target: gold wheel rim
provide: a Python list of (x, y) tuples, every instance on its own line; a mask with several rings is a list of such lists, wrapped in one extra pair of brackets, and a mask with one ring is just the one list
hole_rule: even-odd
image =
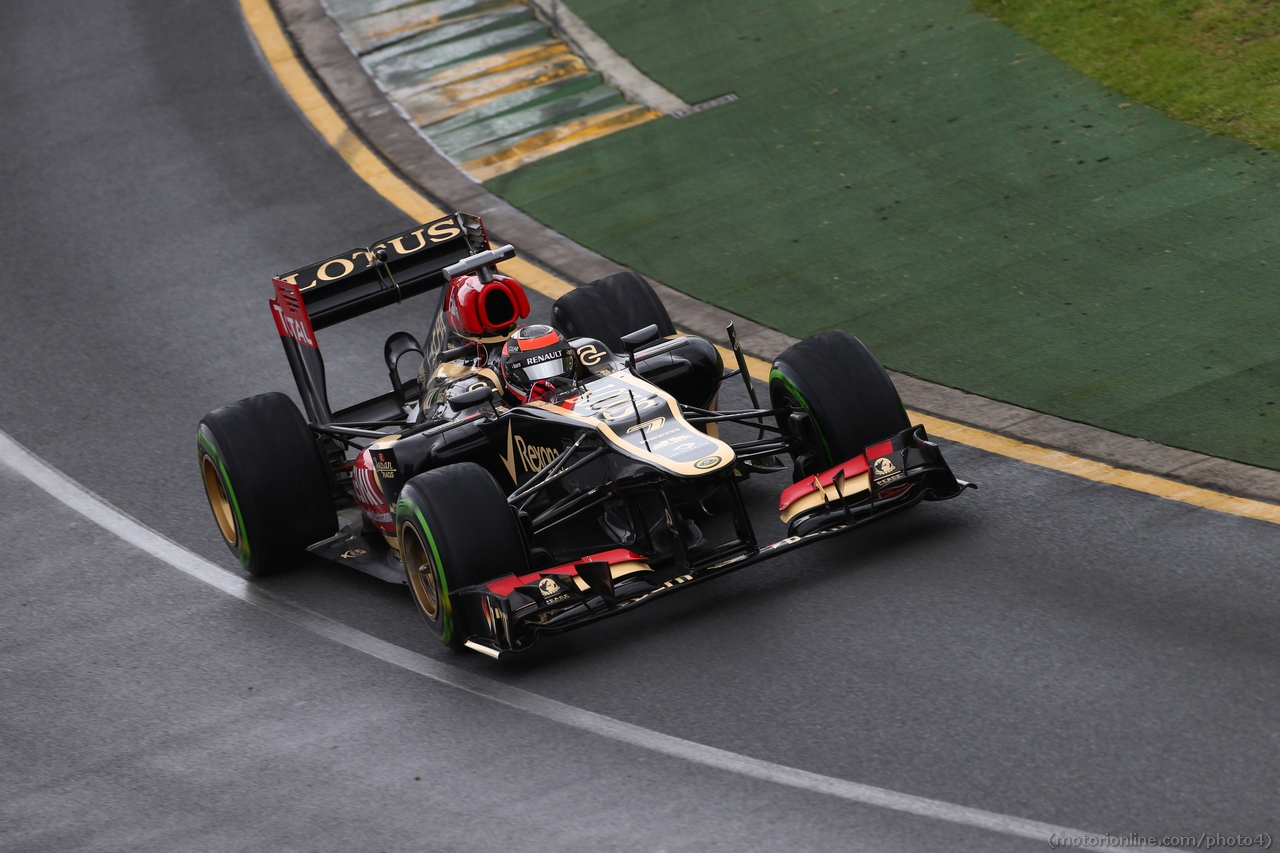
[(440, 614), (440, 598), (437, 578), (434, 565), (420, 536), (410, 523), (404, 523), (401, 531), (402, 553), (415, 599), (428, 620), (435, 621)]
[(238, 541), (238, 533), (235, 520), (234, 510), (216, 464), (208, 453), (202, 455), (201, 465), (204, 483), (209, 502), (221, 533), (228, 544), (234, 547)]

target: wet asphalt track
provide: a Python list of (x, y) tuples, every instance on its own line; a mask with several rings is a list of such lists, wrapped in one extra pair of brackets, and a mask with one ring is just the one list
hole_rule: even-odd
[[(324, 565), (269, 580), (264, 587), (379, 637), (534, 692), (663, 732), (805, 770), (1034, 820), (1116, 833), (1268, 832), (1279, 830), (1280, 528), (1162, 501), (950, 445), (952, 467), (984, 488), (951, 503), (926, 505), (863, 533), (818, 545), (557, 640), (511, 666), (444, 652), (426, 634), (403, 589)], [(215, 591), (136, 551), (0, 468), (0, 568), (0, 849), (7, 850), (694, 850), (1032, 850), (1040, 844), (825, 798), (667, 759), (493, 705), (334, 645)], [(291, 383), (266, 307), (269, 275), (404, 227), (405, 219), (355, 178), (295, 114), (254, 52), (233, 1), (0, 4), (0, 429), (119, 508), (202, 555), (231, 568), (196, 479), (192, 435), (199, 416), (219, 404)], [(416, 331), (432, 304), (426, 299), (321, 334), (337, 405), (385, 385), (380, 343), (396, 327)], [(755, 479), (746, 492), (768, 537), (780, 480)]]

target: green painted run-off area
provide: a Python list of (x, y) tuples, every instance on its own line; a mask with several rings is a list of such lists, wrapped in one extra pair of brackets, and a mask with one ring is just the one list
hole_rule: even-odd
[(637, 67), (692, 104), (733, 91), (741, 101), (680, 120), (665, 118), (568, 151), (490, 181), (487, 186), (574, 239), (668, 284), (798, 337), (838, 326), (861, 336), (890, 368), (1041, 411), (1213, 455), (1280, 469), (1280, 156), (1164, 117), (1099, 85), (959, 0), (701, 0), (573, 0), (571, 7)]

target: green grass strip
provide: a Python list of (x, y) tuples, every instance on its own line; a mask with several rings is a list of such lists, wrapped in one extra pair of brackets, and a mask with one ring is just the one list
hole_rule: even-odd
[(1120, 92), (1177, 118), (1266, 147), (1280, 146), (1280, 5), (1254, 0), (973, 0), (975, 6), (1019, 31), (1081, 71)]

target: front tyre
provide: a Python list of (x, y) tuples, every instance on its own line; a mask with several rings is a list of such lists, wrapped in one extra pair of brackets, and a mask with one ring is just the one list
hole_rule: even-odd
[[(892, 437), (909, 428), (910, 423), (895, 386), (877, 359), (859, 339), (843, 330), (825, 332), (793, 345), (775, 360), (770, 376), (771, 406), (803, 409), (808, 415), (798, 437), (804, 449), (796, 454), (796, 479), (814, 475), (863, 453), (867, 446)], [(783, 417), (779, 417), (779, 426), (789, 429)]]
[(291, 568), (305, 559), (307, 546), (333, 535), (337, 526), (326, 461), (308, 426), (293, 402), (284, 394), (273, 392), (248, 398), (208, 413), (200, 422), (197, 435), (197, 457), (203, 484), (216, 522), (225, 543), (243, 567), (252, 575), (265, 575)]
[(396, 504), (396, 521), (402, 558), (414, 601), (433, 634), (444, 644), (459, 649), (467, 638), (486, 629), (479, 603), (473, 598), (460, 598), (454, 594), (457, 590), (510, 574), (521, 574), (528, 571), (528, 553), (517, 521), (502, 491), (490, 473), (476, 463), (466, 462), (444, 466), (415, 476), (406, 483)]

